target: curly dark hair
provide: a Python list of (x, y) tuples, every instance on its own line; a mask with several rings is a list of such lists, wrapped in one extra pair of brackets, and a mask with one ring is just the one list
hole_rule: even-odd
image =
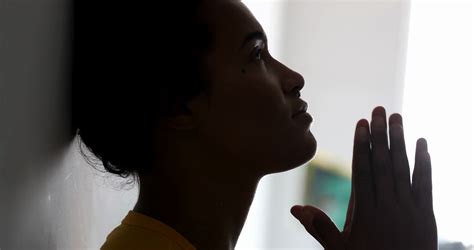
[[(81, 153), (89, 164), (99, 170), (98, 166), (103, 165), (106, 171), (125, 178), (132, 176), (132, 182), (136, 181), (139, 174), (146, 173), (153, 161), (154, 135), (158, 122), (171, 115), (187, 111), (186, 104), (191, 98), (208, 89), (208, 82), (205, 77), (202, 59), (211, 49), (213, 40), (208, 23), (199, 12), (200, 0), (176, 1), (162, 1), (155, 7), (148, 1), (90, 1), (76, 0), (73, 6), (72, 61), (71, 73), (72, 89), (72, 122), (74, 131), (79, 137)], [(84, 147), (93, 154), (88, 156), (84, 151)]]

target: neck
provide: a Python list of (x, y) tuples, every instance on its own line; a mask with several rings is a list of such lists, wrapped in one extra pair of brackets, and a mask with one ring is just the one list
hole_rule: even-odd
[[(240, 178), (236, 175), (229, 175), (227, 179), (217, 175), (189, 172), (180, 176), (172, 175), (163, 175), (159, 177), (140, 180), (140, 192), (138, 202), (133, 210), (157, 219), (170, 226), (183, 236), (198, 249), (218, 249), (233, 250), (236, 244), (245, 221), (258, 184), (258, 178), (251, 180)], [(187, 167), (193, 169), (203, 169), (192, 167)], [(221, 167), (226, 167), (224, 163)]]

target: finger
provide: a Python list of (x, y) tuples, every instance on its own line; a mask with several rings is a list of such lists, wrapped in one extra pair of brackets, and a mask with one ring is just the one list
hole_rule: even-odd
[(360, 216), (364, 217), (371, 216), (368, 214), (375, 203), (375, 197), (372, 166), (371, 165), (371, 153), (370, 146), (369, 125), (367, 120), (363, 119), (357, 123), (354, 139), (352, 170), (352, 178), (354, 198), (354, 219)]
[(301, 224), (305, 227), (306, 231), (316, 239), (322, 246), (323, 244), (321, 237), (318, 234), (316, 230), (312, 225), (312, 218), (311, 214), (303, 214), (303, 206), (297, 205), (298, 206), (293, 206), (290, 211), (295, 218), (299, 220)]
[[(347, 210), (345, 223), (343, 231), (343, 235), (347, 235), (351, 233), (350, 232), (352, 227), (353, 216), (354, 206), (354, 188), (352, 187), (351, 193)], [(354, 186), (354, 183), (352, 183), (352, 186)]]
[(411, 200), (411, 195), (410, 174), (409, 165), (407, 157), (404, 137), (403, 126), (402, 118), (400, 114), (394, 114), (389, 117), (390, 151), (393, 167), (393, 174), (395, 186), (395, 190), (396, 196), (401, 204), (408, 205)]
[(412, 190), (414, 199), (416, 204), (420, 207), (432, 210), (432, 182), (431, 161), (430, 156), (427, 149), (427, 143), (425, 139), (419, 138), (417, 142), (415, 157), (415, 165), (413, 173), (413, 181)]
[(324, 212), (317, 208), (310, 206), (304, 206), (301, 210), (300, 222), (302, 223), (305, 228), (312, 236), (316, 238), (323, 247), (328, 250), (343, 250), (343, 243), (342, 239), (341, 234), (338, 229), (332, 221)]
[(377, 204), (392, 204), (395, 198), (391, 158), (389, 151), (388, 144), (385, 109), (379, 106), (374, 109), (372, 113), (371, 129), (372, 155), (372, 163), (374, 171), (375, 185), (375, 192)]

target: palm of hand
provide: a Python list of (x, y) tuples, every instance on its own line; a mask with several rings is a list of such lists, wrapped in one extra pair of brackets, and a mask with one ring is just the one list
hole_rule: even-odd
[(370, 133), (368, 121), (364, 120), (358, 121), (354, 143), (352, 186), (351, 196), (343, 233), (339, 231), (326, 214), (317, 208), (310, 206), (294, 206), (290, 212), (299, 220), (310, 234), (314, 237), (328, 250), (373, 250), (377, 249), (392, 250), (437, 250), (437, 228), (432, 206), (431, 181), (431, 163), (425, 139), (418, 139), (412, 183), (410, 183), (410, 173), (406, 154), (401, 115), (395, 114), (389, 118), (390, 130), (390, 149), (388, 145), (385, 110), (378, 106), (373, 112)]

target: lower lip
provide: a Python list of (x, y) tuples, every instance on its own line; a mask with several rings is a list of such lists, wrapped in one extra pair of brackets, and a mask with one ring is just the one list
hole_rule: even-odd
[(312, 116), (308, 113), (307, 112), (303, 112), (298, 114), (294, 116), (293, 115), (293, 119), (298, 120), (304, 122), (311, 123), (313, 120)]

